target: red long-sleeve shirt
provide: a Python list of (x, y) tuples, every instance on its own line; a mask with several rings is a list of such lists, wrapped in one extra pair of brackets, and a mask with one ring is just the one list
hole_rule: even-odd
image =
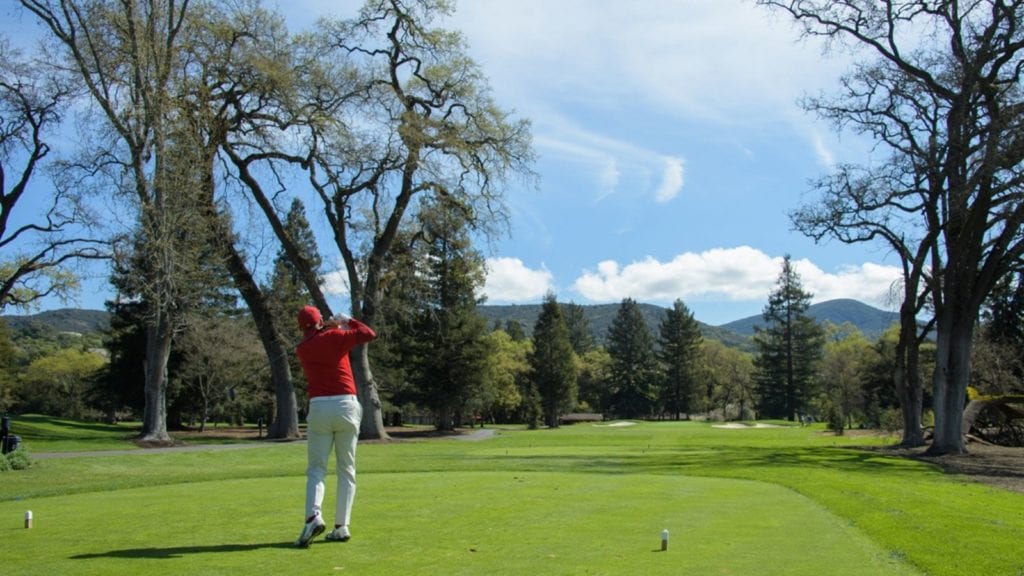
[(308, 397), (328, 396), (357, 393), (349, 358), (349, 353), (353, 348), (373, 340), (377, 335), (373, 329), (355, 319), (349, 319), (348, 329), (331, 328), (318, 331), (310, 330), (303, 341), (297, 346), (296, 351), (308, 384)]

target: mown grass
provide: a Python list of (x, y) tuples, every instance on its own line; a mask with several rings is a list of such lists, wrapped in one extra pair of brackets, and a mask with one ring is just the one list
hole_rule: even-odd
[[(289, 547), (300, 526), (306, 448), (300, 443), (266, 445), (247, 449), (38, 460), (33, 469), (0, 475), (0, 550), (5, 574), (33, 574), (42, 561), (56, 573), (217, 574), (292, 573), (429, 574), (859, 574), (1024, 575), (1024, 496), (948, 476), (930, 465), (857, 449), (852, 446), (891, 442), (886, 438), (838, 438), (810, 428), (718, 429), (699, 423), (644, 423), (633, 426), (573, 426), (550, 431), (500, 430), (495, 438), (476, 442), (439, 440), (360, 444), (359, 485), (351, 542), (341, 545), (318, 542), (307, 551)], [(670, 529), (670, 549), (658, 551), (660, 530)], [(32, 508), (37, 527), (23, 530), (23, 513)]]
[[(36, 452), (80, 452), (102, 450), (134, 450), (140, 447), (130, 441), (139, 435), (142, 429), (141, 422), (119, 422), (115, 424), (109, 424), (97, 422), (83, 422), (34, 414), (16, 416), (12, 422), (12, 433), (21, 437), (23, 442), (31, 445)], [(218, 434), (217, 424), (208, 424), (205, 434), (187, 434), (173, 431), (169, 434), (177, 443), (197, 445), (238, 443), (237, 439)], [(257, 436), (260, 428), (251, 424), (246, 427), (251, 429), (253, 437)]]

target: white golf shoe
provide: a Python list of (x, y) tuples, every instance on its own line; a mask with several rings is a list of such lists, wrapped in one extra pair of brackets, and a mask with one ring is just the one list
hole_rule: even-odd
[(347, 526), (340, 526), (335, 528), (326, 535), (325, 539), (329, 541), (346, 542), (352, 537)]
[(296, 540), (295, 545), (303, 548), (308, 547), (311, 542), (315, 537), (324, 532), (326, 526), (319, 513), (318, 513), (306, 522), (298, 539)]

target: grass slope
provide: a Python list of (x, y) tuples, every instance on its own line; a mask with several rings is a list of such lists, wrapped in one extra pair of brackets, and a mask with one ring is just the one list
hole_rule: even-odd
[[(0, 475), (0, 549), (4, 574), (60, 573), (205, 574), (299, 573), (420, 574), (855, 574), (1016, 575), (1024, 573), (1024, 495), (962, 481), (923, 463), (881, 456), (848, 446), (866, 439), (837, 438), (809, 428), (720, 429), (697, 423), (645, 423), (632, 426), (578, 426), (542, 431), (503, 430), (493, 439), (477, 442), (449, 440), (364, 444), (359, 447), (360, 479), (351, 543), (316, 542), (309, 550), (291, 549), (302, 515), (305, 449), (301, 442), (242, 450), (128, 455), (42, 460), (33, 469)], [(661, 529), (671, 530), (669, 551), (658, 550)], [(24, 510), (35, 512), (36, 528), (22, 529)], [(330, 490), (326, 510), (334, 509)]]

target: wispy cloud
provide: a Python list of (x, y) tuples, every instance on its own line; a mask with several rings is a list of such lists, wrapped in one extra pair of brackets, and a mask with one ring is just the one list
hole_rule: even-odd
[[(677, 196), (683, 188), (685, 159), (678, 155), (667, 155), (627, 140), (617, 139), (574, 125), (568, 118), (549, 110), (544, 115), (534, 118), (534, 143), (543, 158), (549, 161), (580, 166), (589, 173), (593, 184), (592, 201), (597, 202), (614, 193), (619, 192), (620, 183), (624, 180), (631, 182), (650, 182), (646, 187), (642, 186), (635, 192), (646, 195), (658, 202), (668, 202)], [(651, 180), (651, 174), (660, 174), (660, 181), (656, 188)]]

